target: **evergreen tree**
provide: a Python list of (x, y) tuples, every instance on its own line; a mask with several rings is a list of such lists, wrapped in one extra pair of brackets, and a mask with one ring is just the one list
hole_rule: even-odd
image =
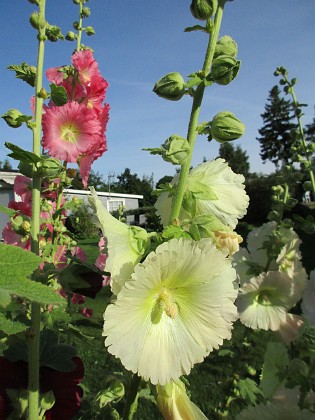
[(3, 161), (5, 162), (0, 161), (0, 170), (4, 171), (8, 171), (8, 172), (12, 171), (12, 166), (8, 159), (7, 158)]
[(278, 86), (274, 86), (269, 93), (268, 102), (265, 106), (265, 112), (260, 116), (263, 118), (264, 126), (259, 131), (260, 137), (256, 138), (260, 143), (261, 149), (260, 155), (264, 164), (268, 159), (275, 164), (277, 169), (282, 166), (288, 163), (292, 154), (291, 147), (295, 139), (295, 131), (297, 124), (293, 122), (294, 118), (293, 108), (290, 100), (286, 100), (280, 96), (280, 90)]
[(242, 150), (240, 146), (234, 148), (233, 144), (227, 142), (221, 144), (219, 150), (219, 157), (220, 157), (226, 160), (233, 171), (238, 174), (242, 174), (246, 177), (248, 176), (250, 167), (248, 160), (248, 156), (246, 152)]
[[(314, 117), (312, 122), (311, 123), (306, 125), (305, 130), (305, 137), (307, 141), (315, 143), (315, 117)], [(315, 108), (314, 106), (314, 110), (315, 112)]]

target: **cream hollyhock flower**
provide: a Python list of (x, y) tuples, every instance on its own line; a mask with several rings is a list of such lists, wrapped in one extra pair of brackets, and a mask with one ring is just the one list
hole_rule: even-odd
[[(235, 174), (224, 160), (219, 158), (215, 160), (206, 162), (191, 170), (188, 178), (186, 190), (186, 198), (191, 194), (196, 198), (196, 211), (194, 216), (206, 214), (212, 214), (225, 225), (233, 229), (236, 227), (238, 220), (243, 217), (246, 213), (249, 202), (249, 198), (245, 191), (244, 183), (245, 179), (243, 175)], [(160, 194), (155, 205), (157, 210), (157, 214), (161, 219), (163, 226), (167, 226), (169, 222), (172, 198), (167, 191)], [(184, 205), (180, 213), (179, 220), (192, 218), (189, 210)], [(172, 181), (173, 186), (178, 181), (178, 175)]]
[(283, 327), (288, 321), (287, 314), (288, 310), (295, 305), (300, 298), (300, 292), (299, 288), (295, 287), (295, 281), (287, 275), (279, 271), (270, 271), (251, 278), (249, 283), (244, 283), (239, 290), (239, 295), (236, 302), (241, 322), (248, 327), (255, 329), (260, 329), (276, 331)]
[(89, 202), (99, 223), (99, 226), (102, 230), (104, 236), (107, 240), (108, 256), (106, 262), (106, 271), (111, 272), (111, 288), (113, 293), (117, 295), (126, 280), (130, 278), (135, 266), (142, 258), (149, 246), (149, 240), (147, 232), (143, 229), (138, 227), (129, 226), (121, 222), (110, 214), (103, 205), (93, 188), (91, 188), (91, 195), (89, 198)]
[(223, 340), (231, 337), (232, 322), (238, 317), (234, 302), (238, 293), (234, 284), (235, 272), (225, 254), (217, 248), (210, 239), (203, 239), (198, 242), (184, 238), (170, 240), (158, 246), (155, 252), (151, 252), (141, 264), (136, 265), (131, 280), (126, 281), (115, 302), (108, 306), (104, 315), (104, 330), (103, 335), (107, 337), (105, 343), (109, 352), (119, 358), (127, 369), (156, 384), (164, 385), (171, 380), (177, 380), (181, 375), (188, 374), (195, 363), (199, 363), (213, 350), (222, 345)]
[(251, 278), (258, 275), (263, 272), (272, 271), (279, 271), (283, 272), (296, 281), (296, 285), (300, 290), (300, 295), (302, 296), (307, 275), (300, 261), (301, 255), (299, 251), (299, 247), (301, 242), (298, 236), (292, 228), (278, 227), (275, 222), (268, 222), (250, 232), (247, 238), (247, 249), (243, 248), (233, 255), (233, 265), (236, 269), (240, 285), (250, 281)]
[(183, 382), (179, 380), (173, 381), (163, 386), (157, 384), (157, 404), (165, 420), (207, 420), (207, 418), (202, 412), (189, 398), (186, 393), (185, 386)]

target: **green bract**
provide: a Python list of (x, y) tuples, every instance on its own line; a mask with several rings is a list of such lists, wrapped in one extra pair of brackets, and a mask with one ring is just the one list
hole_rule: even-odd
[(218, 0), (192, 0), (190, 7), (191, 12), (193, 16), (197, 19), (202, 20), (206, 20), (210, 18), (215, 14), (218, 4)]
[(233, 113), (227, 112), (220, 112), (212, 119), (211, 130), (212, 138), (221, 143), (235, 140), (239, 138), (243, 135), (245, 130), (245, 126)]
[(210, 76), (214, 82), (221, 85), (225, 85), (229, 84), (233, 80), (234, 80), (238, 73), (240, 66), (240, 61), (228, 55), (221, 55), (214, 60), (212, 66)]
[(230, 56), (236, 58), (238, 51), (238, 47), (236, 42), (229, 36), (224, 36), (220, 38), (219, 39), (215, 48), (214, 59), (218, 57), (218, 56), (225, 55)]
[(181, 99), (185, 92), (185, 82), (182, 76), (177, 72), (171, 72), (166, 75), (157, 81), (154, 86), (153, 90), (157, 95), (166, 99), (173, 100), (175, 101)]

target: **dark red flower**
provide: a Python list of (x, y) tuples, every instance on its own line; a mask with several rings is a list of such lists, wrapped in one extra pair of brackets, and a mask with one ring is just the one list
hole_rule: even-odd
[[(70, 420), (80, 410), (80, 400), (83, 394), (83, 389), (77, 385), (82, 381), (84, 374), (84, 369), (83, 364), (80, 358), (76, 357), (72, 359), (77, 368), (70, 372), (62, 372), (43, 366), (40, 369), (40, 393), (46, 393), (52, 390), (55, 398), (55, 403), (52, 408), (45, 413), (47, 420)], [(27, 389), (28, 377), (28, 364), (24, 361), (11, 362), (4, 357), (0, 357), (0, 420), (6, 419), (12, 410), (11, 402), (6, 392), (6, 389)]]

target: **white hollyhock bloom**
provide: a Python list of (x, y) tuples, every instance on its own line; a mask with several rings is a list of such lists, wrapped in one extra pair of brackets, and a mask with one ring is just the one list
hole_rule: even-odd
[(239, 290), (239, 294), (236, 302), (241, 322), (248, 327), (255, 329), (260, 329), (276, 331), (281, 329), (288, 321), (287, 314), (288, 310), (295, 305), (300, 298), (300, 291), (294, 280), (284, 273), (277, 271), (272, 271), (263, 273), (256, 277), (252, 277), (248, 283), (244, 283)]
[(202, 412), (189, 398), (186, 393), (185, 385), (182, 381), (178, 380), (176, 381), (172, 381), (163, 386), (157, 384), (157, 404), (165, 420), (207, 420), (207, 418)]
[[(244, 183), (245, 179), (243, 175), (235, 174), (224, 160), (220, 158), (215, 160), (206, 162), (198, 166), (190, 171), (186, 188), (186, 194), (192, 193), (196, 200), (196, 211), (195, 216), (206, 214), (212, 214), (225, 225), (233, 229), (236, 227), (238, 220), (246, 214), (249, 202), (249, 198), (245, 191)], [(161, 219), (163, 226), (167, 226), (169, 222), (172, 198), (167, 191), (160, 194), (155, 205), (157, 210), (157, 214)], [(185, 210), (183, 205), (178, 219), (183, 220), (191, 217), (187, 209)], [(173, 185), (179, 180), (177, 175), (172, 182)]]
[(104, 206), (93, 189), (91, 189), (91, 195), (89, 198), (89, 202), (93, 209), (95, 215), (98, 220), (98, 224), (107, 240), (108, 256), (106, 262), (106, 271), (111, 272), (111, 288), (113, 293), (117, 295), (125, 281), (130, 278), (136, 264), (140, 261), (147, 250), (149, 243), (148, 235), (144, 228), (129, 226), (121, 222), (110, 214)]
[(303, 315), (310, 324), (315, 325), (315, 270), (313, 270), (310, 274), (310, 278), (306, 285), (304, 292), (302, 303), (302, 309)]
[(131, 280), (126, 281), (115, 302), (108, 306), (104, 315), (104, 329), (105, 343), (109, 352), (119, 358), (127, 369), (156, 384), (164, 385), (171, 380), (177, 380), (181, 375), (188, 374), (194, 364), (202, 361), (213, 349), (217, 349), (223, 342), (231, 337), (232, 322), (238, 317), (234, 302), (238, 293), (234, 285), (235, 271), (225, 253), (217, 249), (210, 239), (203, 239), (198, 242), (184, 238), (170, 240), (162, 244), (153, 252), (148, 255), (143, 263), (136, 265)]
[(301, 255), (299, 251), (299, 247), (301, 242), (298, 236), (292, 228), (280, 227), (278, 230), (276, 222), (267, 222), (260, 227), (252, 230), (247, 237), (247, 249), (241, 249), (233, 255), (233, 265), (236, 269), (240, 285), (250, 281), (251, 278), (258, 275), (263, 272), (272, 271), (281, 271), (296, 281), (296, 292), (299, 288), (301, 298), (304, 288), (307, 275), (300, 261)]

